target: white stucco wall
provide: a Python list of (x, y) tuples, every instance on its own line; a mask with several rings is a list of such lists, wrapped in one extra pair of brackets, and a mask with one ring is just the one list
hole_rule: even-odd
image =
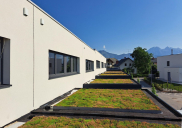
[[(0, 16), (0, 36), (6, 38), (10, 39), (10, 84), (13, 86), (9, 88), (0, 89), (0, 127), (26, 114), (32, 110), (37, 108), (43, 104), (64, 93), (76, 87), (82, 87), (84, 82), (85, 82), (96, 77), (94, 76), (107, 70), (105, 68), (96, 69), (96, 60), (106, 63), (106, 58), (101, 55), (98, 51), (92, 49), (87, 45), (72, 34), (62, 26), (58, 23), (52, 19), (45, 13), (26, 0), (18, 0), (14, 1), (10, 0), (3, 0), (1, 1)], [(58, 52), (79, 57), (80, 62), (80, 73), (78, 74), (49, 80), (49, 68), (48, 64), (49, 50), (57, 51)], [(94, 61), (94, 72), (86, 72), (85, 63), (85, 59), (88, 59)], [(24, 7), (28, 9), (29, 13), (27, 17), (23, 15), (23, 9)], [(44, 25), (40, 25), (40, 20), (42, 17), (46, 23)]]
[[(167, 72), (171, 72), (171, 77), (172, 81), (181, 82), (182, 82), (182, 71), (181, 73), (182, 69), (182, 54), (175, 54), (177, 55), (173, 55), (165, 56), (157, 57), (157, 70), (159, 71), (159, 75), (160, 79), (162, 79), (167, 80), (168, 76), (167, 77)], [(170, 66), (167, 66), (167, 61), (170, 61)]]
[[(121, 69), (122, 71), (122, 69), (132, 67), (128, 65), (132, 64), (131, 65), (134, 63), (129, 59), (128, 59), (118, 67)], [(137, 73), (137, 69), (136, 68), (133, 68), (134, 70), (135, 75)], [(125, 62), (127, 65), (128, 66), (125, 66)]]

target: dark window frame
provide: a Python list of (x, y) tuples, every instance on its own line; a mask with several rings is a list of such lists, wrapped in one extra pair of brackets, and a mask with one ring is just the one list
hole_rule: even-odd
[(167, 61), (167, 66), (170, 66), (170, 61)]
[(104, 68), (104, 65), (102, 61), (101, 64), (102, 68)]
[[(64, 64), (64, 72), (62, 73), (58, 73), (56, 72), (57, 70), (56, 71), (57, 65), (58, 64), (54, 63), (55, 68), (54, 66), (55, 70), (54, 68), (55, 71), (54, 74), (49, 74), (49, 72), (48, 72), (49, 76), (49, 79), (52, 79), (61, 77), (68, 76), (72, 75), (79, 74), (79, 70), (78, 72), (79, 66), (78, 68), (79, 64), (79, 57), (74, 56), (59, 52), (53, 51), (54, 50), (49, 50), (48, 53), (54, 53), (55, 59), (53, 60), (56, 60), (56, 54), (58, 54), (63, 55), (64, 61), (63, 60)], [(71, 72), (67, 72), (67, 57), (70, 57), (71, 61)], [(73, 71), (73, 58), (76, 58), (76, 71)], [(48, 71), (49, 71), (50, 70), (48, 66)], [(50, 64), (48, 60), (49, 66)], [(49, 57), (48, 58), (49, 60)]]
[(99, 69), (100, 67), (100, 61), (96, 60), (96, 68)]
[(85, 64), (86, 68), (86, 72), (90, 72), (94, 71), (94, 61), (93, 61), (86, 59), (85, 63), (86, 65)]
[[(5, 69), (4, 64), (5, 59), (4, 61), (5, 58), (4, 55), (4, 51), (6, 50), (4, 46), (6, 45), (6, 44), (3, 37), (0, 37), (0, 46), (1, 46), (0, 50), (0, 54), (1, 58), (0, 57), (1, 62), (0, 60), (1, 65), (0, 66), (0, 71), (1, 75), (0, 78), (1, 76), (0, 85), (0, 89), (8, 88), (12, 86), (11, 84), (5, 84), (4, 79), (4, 67)], [(1, 55), (2, 53), (2, 57)]]
[(125, 66), (127, 66), (127, 63), (125, 63)]

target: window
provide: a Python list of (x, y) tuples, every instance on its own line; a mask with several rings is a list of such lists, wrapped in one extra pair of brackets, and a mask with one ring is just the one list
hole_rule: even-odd
[(98, 68), (100, 68), (100, 61), (96, 61), (97, 67)]
[(10, 39), (5, 38), (1, 37), (0, 38), (0, 89), (3, 88), (9, 87), (11, 86), (10, 83)]
[(103, 69), (104, 67), (103, 62), (101, 62), (102, 66)]
[(167, 66), (170, 66), (170, 61), (167, 61)]
[(94, 62), (89, 60), (86, 60), (86, 72), (93, 71), (94, 71)]
[(107, 67), (105, 62), (105, 69)]
[(64, 73), (64, 56), (60, 54), (56, 54), (56, 66), (57, 66), (56, 70), (57, 72), (55, 73)]
[(131, 63), (128, 65), (131, 66)]
[(71, 57), (70, 56), (66, 56), (67, 68), (67, 72), (71, 72)]
[(78, 58), (73, 56), (67, 55), (65, 54), (52, 51), (49, 51), (49, 78), (54, 78), (64, 76), (75, 74), (77, 74), (78, 70), (77, 68)]
[(73, 57), (73, 72), (77, 72), (77, 58), (75, 57)]
[(125, 63), (125, 66), (127, 66), (127, 63)]
[(55, 74), (55, 53), (49, 52), (49, 74)]

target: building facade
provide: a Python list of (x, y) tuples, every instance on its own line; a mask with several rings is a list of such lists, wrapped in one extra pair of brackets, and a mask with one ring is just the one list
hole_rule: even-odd
[(116, 64), (118, 61), (117, 59), (113, 58), (107, 58), (107, 64), (106, 62), (107, 66), (108, 68), (109, 66), (109, 68)]
[(135, 75), (137, 73), (137, 69), (134, 67), (133, 66), (133, 60), (132, 60), (129, 58), (125, 58), (123, 59), (122, 59), (118, 62), (119, 63), (114, 66), (117, 67), (122, 70), (125, 68), (132, 68)]
[[(14, 1), (10, 0), (3, 0), (1, 1), (0, 16), (0, 46), (2, 55), (0, 61), (1, 66), (0, 67), (0, 79), (1, 83), (0, 88), (0, 127), (30, 112), (31, 110), (36, 109), (45, 103), (57, 97), (74, 88), (82, 88), (84, 83), (96, 77), (94, 76), (105, 71), (106, 71), (105, 64), (107, 59), (97, 51), (91, 48), (66, 28), (32, 2), (28, 0), (18, 0)], [(96, 66), (100, 64), (100, 67)]]
[(159, 72), (159, 78), (162, 80), (170, 82), (178, 83), (182, 83), (182, 54), (173, 54), (175, 55), (171, 55), (165, 56), (157, 57), (157, 69)]

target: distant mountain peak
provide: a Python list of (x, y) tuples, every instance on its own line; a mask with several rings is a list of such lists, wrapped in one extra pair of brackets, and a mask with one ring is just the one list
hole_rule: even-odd
[[(178, 54), (182, 53), (182, 49), (178, 48), (174, 48), (167, 46), (166, 48), (162, 49), (156, 46), (154, 47), (153, 47), (147, 50), (149, 52), (147, 53), (152, 53), (155, 58), (159, 56), (161, 56), (170, 55), (171, 53), (171, 49), (173, 49), (173, 54)], [(128, 57), (132, 59), (130, 55), (132, 53), (118, 55), (116, 54), (110, 53), (104, 50), (100, 50), (99, 52), (104, 56), (107, 58), (115, 58), (119, 60), (125, 58), (123, 57)]]

